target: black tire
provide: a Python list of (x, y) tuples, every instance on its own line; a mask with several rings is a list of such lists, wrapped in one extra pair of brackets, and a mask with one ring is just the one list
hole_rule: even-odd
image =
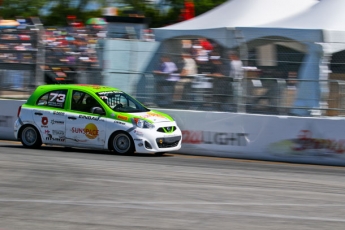
[(164, 152), (158, 152), (154, 153), (156, 156), (162, 156), (166, 153)]
[(24, 147), (31, 148), (37, 148), (41, 146), (42, 144), (41, 137), (38, 131), (35, 127), (31, 126), (28, 126), (24, 127), (20, 134), (20, 136), (21, 142)]
[(127, 133), (123, 132), (116, 132), (118, 133), (114, 133), (110, 139), (110, 149), (119, 154), (130, 154), (134, 153), (135, 149), (134, 147), (134, 143), (132, 139)]

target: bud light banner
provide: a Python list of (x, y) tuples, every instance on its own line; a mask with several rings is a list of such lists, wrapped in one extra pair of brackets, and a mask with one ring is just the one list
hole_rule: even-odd
[(168, 113), (173, 116), (176, 120), (183, 133), (182, 149), (178, 152), (185, 154), (201, 155), (238, 158), (247, 159), (253, 159), (307, 163), (339, 165), (345, 165), (345, 129), (342, 128), (345, 122), (345, 119), (338, 117), (319, 118), (311, 117), (294, 117), (229, 113), (223, 113), (191, 111), (183, 111), (165, 110), (164, 112)]

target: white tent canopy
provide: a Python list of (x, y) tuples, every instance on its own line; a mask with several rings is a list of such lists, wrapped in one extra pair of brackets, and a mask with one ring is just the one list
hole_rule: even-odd
[(250, 40), (265, 36), (286, 36), (298, 41), (313, 42), (319, 42), (328, 43), (328, 52), (332, 53), (344, 49), (344, 45), (339, 43), (344, 43), (345, 39), (345, 15), (343, 11), (345, 8), (345, 0), (322, 0), (317, 4), (296, 15), (283, 19), (259, 25), (251, 26), (237, 26), (236, 28), (244, 33), (247, 41)]
[(263, 25), (258, 25), (258, 27), (284, 28), (307, 29), (323, 29), (339, 31), (345, 31), (345, 26), (344, 22), (345, 18), (344, 9), (345, 5), (345, 1), (341, 0), (322, 0), (317, 4), (311, 7), (301, 14), (296, 15), (292, 17), (287, 18), (278, 21), (267, 23)]
[(156, 39), (160, 41), (174, 37), (185, 36), (203, 36), (217, 40), (224, 45), (229, 45), (227, 40), (231, 40), (232, 35), (231, 28), (240, 27), (252, 27), (276, 21), (296, 15), (304, 11), (317, 3), (319, 0), (229, 0), (223, 4), (195, 18), (169, 26), (154, 29)]
[[(321, 107), (320, 102), (323, 93), (327, 93), (328, 89), (316, 82), (321, 79), (328, 79), (327, 62), (327, 57), (333, 53), (338, 52), (345, 49), (345, 15), (343, 11), (345, 8), (345, 0), (323, 0), (301, 13), (284, 19), (250, 27), (236, 27), (237, 30), (241, 31), (247, 42), (264, 37), (272, 37), (277, 36), (289, 38), (300, 42), (304, 44), (308, 47), (304, 63), (299, 71), (299, 78), (307, 81), (300, 83), (298, 91), (297, 98), (294, 104), (296, 106), (315, 108)], [(295, 113), (301, 115), (306, 114), (306, 110), (299, 110)], [(305, 100), (302, 98), (313, 98), (313, 100)]]

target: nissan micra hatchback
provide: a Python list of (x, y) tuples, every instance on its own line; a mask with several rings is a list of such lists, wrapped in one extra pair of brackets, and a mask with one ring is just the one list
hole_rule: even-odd
[(106, 86), (92, 85), (47, 85), (39, 86), (26, 102), (18, 110), (18, 117), (14, 124), (14, 132), (15, 138), (19, 139), (24, 147), (35, 148), (40, 147), (42, 144), (99, 149), (109, 149), (121, 154), (135, 153), (152, 153), (161, 154), (172, 151), (179, 150), (181, 147), (182, 136), (181, 131), (172, 117), (164, 113), (148, 109), (138, 101), (124, 92), (116, 88)]

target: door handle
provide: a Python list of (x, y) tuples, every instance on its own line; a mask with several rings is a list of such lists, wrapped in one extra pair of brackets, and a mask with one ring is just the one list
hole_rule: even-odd
[(39, 116), (43, 115), (43, 113), (37, 112), (33, 113), (36, 115), (41, 115)]
[(68, 119), (74, 120), (78, 119), (75, 117), (68, 117)]

